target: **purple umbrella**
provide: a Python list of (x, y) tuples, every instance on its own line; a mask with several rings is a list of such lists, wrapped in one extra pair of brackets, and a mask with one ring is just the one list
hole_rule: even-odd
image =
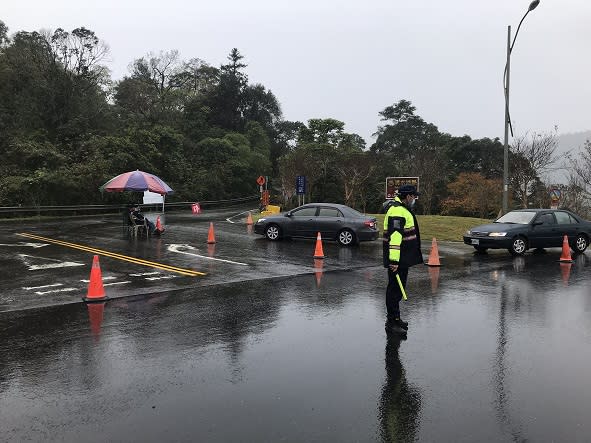
[(139, 192), (144, 191), (148, 191), (164, 195), (169, 194), (174, 192), (165, 182), (158, 177), (152, 174), (137, 170), (135, 171), (127, 172), (119, 175), (113, 178), (104, 184), (99, 189), (102, 191), (112, 192), (135, 191)]

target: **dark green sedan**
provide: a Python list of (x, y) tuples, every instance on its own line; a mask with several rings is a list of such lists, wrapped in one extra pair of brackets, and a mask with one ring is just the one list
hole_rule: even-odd
[(561, 209), (524, 209), (511, 211), (490, 224), (477, 226), (467, 231), (463, 237), (464, 243), (472, 246), (479, 252), (484, 252), (488, 249), (508, 249), (512, 255), (522, 255), (530, 248), (542, 248), (561, 247), (566, 234), (570, 247), (577, 253), (585, 252), (591, 237), (591, 222), (584, 220), (579, 216), (569, 211)]

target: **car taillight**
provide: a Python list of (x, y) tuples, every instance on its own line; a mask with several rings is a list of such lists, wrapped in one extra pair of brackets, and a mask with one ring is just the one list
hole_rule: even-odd
[(364, 224), (365, 225), (371, 228), (375, 228), (375, 222), (373, 221), (365, 221)]

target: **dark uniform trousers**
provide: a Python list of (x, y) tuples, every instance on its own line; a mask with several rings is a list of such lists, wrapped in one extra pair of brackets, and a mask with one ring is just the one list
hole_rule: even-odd
[(396, 278), (396, 274), (398, 274), (405, 289), (408, 275), (409, 268), (403, 268), (399, 267), (396, 273), (389, 268), (388, 269), (388, 284), (386, 292), (386, 303), (388, 320), (392, 320), (400, 318), (400, 314), (399, 303), (402, 298), (402, 292), (399, 284)]

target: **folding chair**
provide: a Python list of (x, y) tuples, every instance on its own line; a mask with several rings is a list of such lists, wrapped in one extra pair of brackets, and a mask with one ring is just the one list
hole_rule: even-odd
[(149, 231), (146, 219), (141, 220), (136, 220), (133, 216), (131, 212), (129, 214), (129, 232), (133, 237), (137, 237), (139, 233), (140, 234), (145, 234), (146, 238), (150, 237), (149, 236)]

